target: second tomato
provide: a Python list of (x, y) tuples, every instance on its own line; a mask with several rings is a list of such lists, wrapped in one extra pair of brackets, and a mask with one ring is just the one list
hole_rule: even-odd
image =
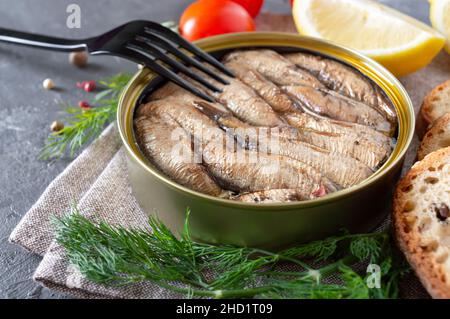
[(181, 35), (191, 41), (210, 36), (227, 33), (237, 32), (254, 31), (255, 27), (252, 17), (249, 14), (242, 6), (234, 2), (226, 0), (222, 1), (199, 0), (190, 5), (182, 14), (179, 25)]
[(253, 18), (257, 16), (260, 11), (264, 1), (262, 0), (232, 0), (232, 1), (237, 3), (244, 7)]

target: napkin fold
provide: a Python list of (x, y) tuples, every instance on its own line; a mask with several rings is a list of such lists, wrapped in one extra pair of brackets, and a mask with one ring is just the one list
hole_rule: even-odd
[(114, 124), (111, 124), (95, 142), (91, 145), (50, 184), (46, 190), (13, 231), (10, 237), (10, 241), (19, 245), (33, 253), (44, 256), (33, 276), (34, 280), (51, 289), (81, 298), (174, 298), (180, 296), (148, 282), (118, 287), (110, 287), (93, 283), (83, 277), (81, 273), (67, 261), (64, 250), (54, 239), (54, 230), (51, 220), (52, 216), (60, 216), (69, 211), (73, 205), (77, 202), (77, 209), (86, 217), (128, 227), (142, 227), (147, 225), (148, 217), (139, 207), (132, 194), (128, 179), (125, 154)]

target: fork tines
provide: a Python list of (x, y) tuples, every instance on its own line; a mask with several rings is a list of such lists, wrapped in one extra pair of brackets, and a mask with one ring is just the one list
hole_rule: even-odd
[[(196, 68), (222, 84), (230, 83), (223, 77), (214, 72), (214, 70), (204, 65), (203, 62), (212, 66), (219, 71), (230, 77), (234, 77), (233, 73), (230, 71), (221, 63), (213, 57), (189, 42), (173, 31), (155, 22), (146, 22), (143, 30), (136, 35), (135, 39), (127, 43), (126, 48), (131, 51), (125, 54), (140, 61), (160, 75), (172, 81), (196, 95), (211, 102), (215, 100), (197, 88), (187, 80), (177, 74), (180, 73), (185, 75), (199, 83), (204, 87), (214, 92), (220, 92), (221, 90), (197, 73), (191, 70), (188, 66)], [(157, 63), (158, 60), (163, 63)]]

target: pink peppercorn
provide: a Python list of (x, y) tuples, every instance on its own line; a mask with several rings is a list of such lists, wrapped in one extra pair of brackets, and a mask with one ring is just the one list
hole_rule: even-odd
[(93, 80), (88, 81), (76, 82), (76, 87), (82, 89), (87, 92), (91, 92), (95, 90), (96, 88), (96, 82)]
[(78, 106), (83, 109), (91, 109), (91, 108), (90, 104), (86, 101), (79, 101)]
[(91, 92), (95, 90), (96, 89), (96, 85), (95, 81), (86, 81), (85, 83), (84, 81), (83, 89), (87, 92)]

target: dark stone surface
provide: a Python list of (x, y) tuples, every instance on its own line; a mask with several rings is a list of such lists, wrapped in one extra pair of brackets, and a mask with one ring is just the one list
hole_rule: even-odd
[[(50, 123), (60, 116), (60, 101), (70, 101), (76, 104), (78, 100), (89, 98), (82, 91), (74, 89), (76, 80), (97, 79), (123, 71), (135, 71), (136, 65), (115, 58), (107, 57), (90, 58), (89, 68), (79, 70), (68, 63), (66, 54), (49, 52), (0, 44), (0, 227), (0, 298), (66, 298), (68, 297), (42, 288), (32, 281), (31, 277), (41, 258), (28, 253), (19, 247), (9, 244), (7, 240), (11, 231), (52, 180), (66, 167), (71, 159), (65, 159), (54, 162), (37, 161), (38, 154), (49, 131)], [(126, 1), (112, 0), (40, 0), (0, 0), (0, 26), (64, 37), (82, 37), (94, 35), (133, 19), (147, 19), (158, 21), (176, 20), (184, 8), (190, 1), (186, 0), (130, 0)], [(393, 5), (393, 6), (424, 21), (428, 21), (428, 6), (425, 0), (385, 0), (381, 2)], [(82, 12), (81, 29), (67, 29), (66, 24), (66, 6), (75, 2), (80, 5)], [(264, 9), (279, 12), (289, 12), (288, 0), (267, 0)], [(46, 78), (53, 78), (59, 90), (47, 91), (42, 89), (42, 81)]]

